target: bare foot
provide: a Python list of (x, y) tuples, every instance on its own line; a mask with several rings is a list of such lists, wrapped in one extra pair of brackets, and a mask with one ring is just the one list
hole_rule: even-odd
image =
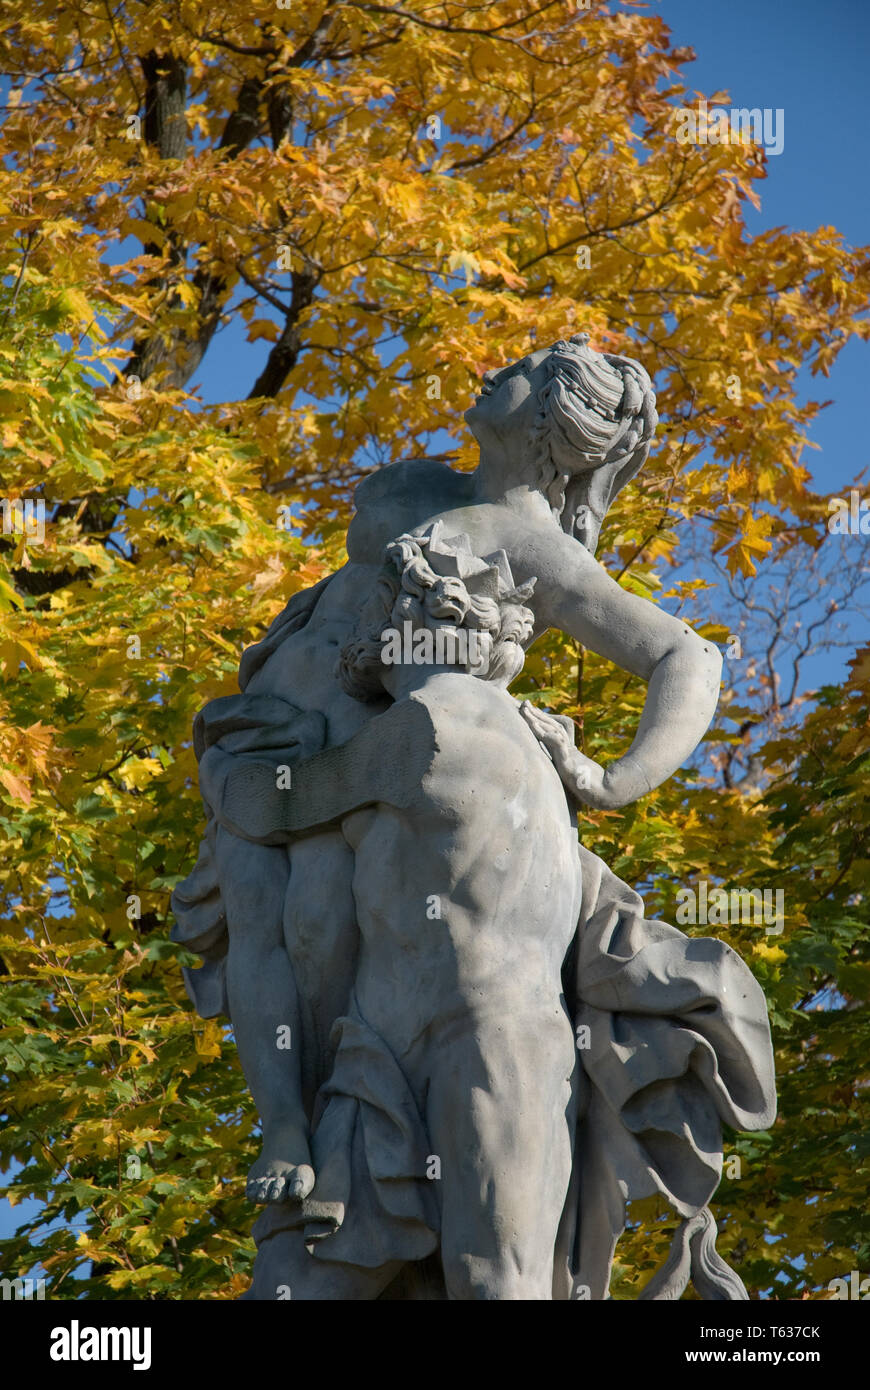
[(264, 1136), (262, 1153), (249, 1171), (246, 1188), (248, 1199), (257, 1204), (276, 1203), (290, 1201), (300, 1201), (309, 1195), (315, 1182), (306, 1130), (299, 1125), (273, 1126)]

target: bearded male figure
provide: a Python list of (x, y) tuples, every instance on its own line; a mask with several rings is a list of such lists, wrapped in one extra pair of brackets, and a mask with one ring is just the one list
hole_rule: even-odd
[[(205, 967), (186, 976), (200, 1013), (229, 1015), (263, 1127), (263, 1154), (249, 1177), (249, 1196), (265, 1205), (251, 1297), (307, 1299), (446, 1296), (453, 1299), (604, 1298), (627, 1200), (661, 1192), (681, 1218), (668, 1264), (640, 1296), (678, 1298), (690, 1276), (702, 1298), (745, 1298), (743, 1286), (715, 1252), (715, 1227), (707, 1206), (721, 1171), (721, 1123), (764, 1129), (776, 1109), (764, 996), (730, 948), (645, 921), (640, 898), (565, 833), (571, 806), (622, 807), (667, 780), (693, 753), (716, 709), (721, 657), (683, 623), (619, 587), (592, 557), (607, 506), (647, 458), (657, 418), (649, 376), (632, 360), (594, 352), (580, 334), (484, 378), (483, 391), (465, 417), (481, 447), (480, 465), (469, 475), (424, 458), (382, 469), (359, 484), (345, 568), (294, 599), (240, 665), (241, 696), (215, 701), (197, 717), (195, 741), (209, 822), (197, 867), (173, 895), (178, 938), (203, 956)], [(554, 626), (649, 684), (644, 711), (630, 749), (605, 769), (577, 752), (564, 722), (540, 710), (495, 702), (488, 717), (467, 715), (475, 674), (448, 662), (422, 720), (419, 687), (388, 679), (360, 688), (341, 678), (388, 554), (399, 542), (501, 564), (529, 613), (515, 636), (523, 647)], [(418, 1002), (434, 985), (453, 988), (467, 1043), (436, 1087), (410, 1059), (427, 1026)], [(425, 907), (434, 897), (446, 922), (447, 953), (422, 957), (416, 986), (406, 953), (440, 929)], [(418, 833), (431, 882), (418, 881), (410, 846)], [(275, 1047), (275, 1034), (292, 1019), (296, 1042), (287, 1052)], [(525, 853), (540, 824), (553, 826), (548, 844)], [(453, 1127), (464, 1138), (446, 1154), (433, 1151), (433, 1132), (447, 1148)], [(381, 893), (367, 837), (376, 824)], [(439, 799), (441, 820), (420, 811), (426, 797)], [(358, 978), (369, 981), (368, 1006), (360, 1005)]]

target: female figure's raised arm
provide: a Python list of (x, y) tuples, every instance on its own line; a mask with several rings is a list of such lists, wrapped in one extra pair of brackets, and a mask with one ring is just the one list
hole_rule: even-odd
[(540, 622), (559, 629), (626, 671), (639, 676), (648, 682), (647, 698), (635, 737), (627, 753), (604, 769), (583, 758), (586, 772), (576, 795), (588, 805), (604, 809), (619, 807), (634, 801), (668, 779), (692, 755), (712, 720), (718, 699), (722, 657), (715, 644), (699, 636), (683, 622), (620, 587), (575, 539), (552, 535), (527, 559), (538, 576), (536, 612)]

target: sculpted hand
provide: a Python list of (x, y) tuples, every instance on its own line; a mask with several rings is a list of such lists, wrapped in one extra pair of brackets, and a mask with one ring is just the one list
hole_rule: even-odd
[(629, 803), (650, 790), (650, 785), (635, 759), (624, 758), (606, 768), (584, 755), (574, 746), (573, 725), (569, 718), (538, 709), (528, 701), (522, 701), (520, 711), (530, 728), (549, 753), (564, 785), (574, 800), (595, 809), (615, 809)]
[(592, 760), (587, 758), (575, 748), (573, 723), (566, 717), (535, 708), (529, 701), (523, 701), (520, 707), (523, 716), (532, 731), (549, 753), (564, 784), (572, 796), (590, 805), (601, 805), (599, 798), (603, 790), (604, 770)]

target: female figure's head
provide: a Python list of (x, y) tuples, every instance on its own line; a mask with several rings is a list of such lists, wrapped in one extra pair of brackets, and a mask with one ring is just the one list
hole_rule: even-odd
[(443, 523), (435, 522), (424, 535), (402, 535), (386, 547), (383, 566), (373, 591), (362, 610), (357, 631), (341, 652), (336, 673), (344, 690), (358, 700), (376, 700), (394, 684), (392, 667), (405, 664), (463, 672), (506, 688), (524, 666), (524, 645), (532, 635), (535, 617), (526, 604), (533, 591), (535, 580), (516, 588), (504, 551), (483, 558), (473, 554), (467, 535), (443, 537)]
[(654, 393), (646, 370), (632, 359), (596, 352), (588, 346), (588, 334), (578, 334), (484, 377), (482, 393), (465, 417), (485, 453), (502, 457), (508, 465), (518, 460), (524, 481), (544, 495), (561, 527), (594, 552), (601, 524), (614, 495), (639, 471), (646, 459), (657, 422)]

